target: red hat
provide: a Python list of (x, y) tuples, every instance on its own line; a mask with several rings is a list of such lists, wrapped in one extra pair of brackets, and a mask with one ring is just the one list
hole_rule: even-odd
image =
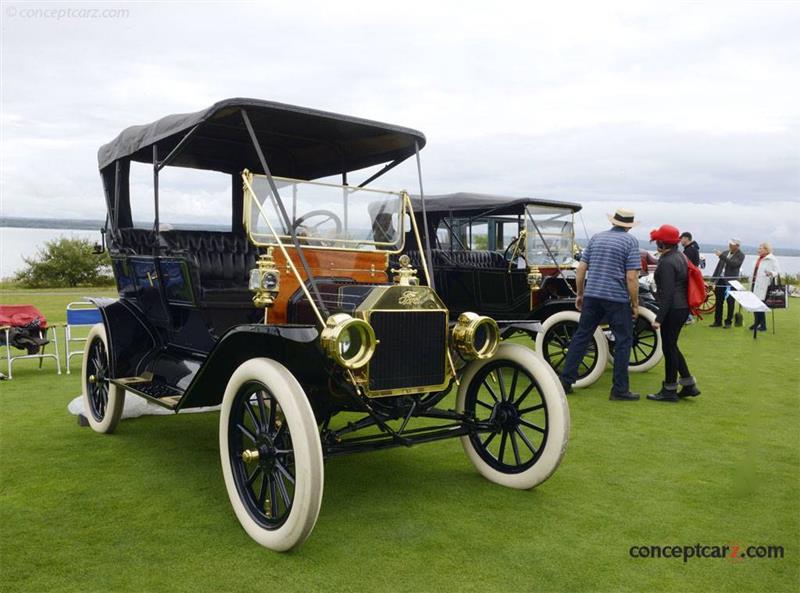
[(650, 234), (650, 241), (659, 241), (666, 244), (677, 245), (680, 241), (680, 232), (676, 227), (669, 225), (663, 225), (656, 229), (652, 230)]

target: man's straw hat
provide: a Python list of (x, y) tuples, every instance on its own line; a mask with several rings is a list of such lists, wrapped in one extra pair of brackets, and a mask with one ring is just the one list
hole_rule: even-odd
[(631, 210), (620, 208), (612, 215), (607, 215), (608, 219), (613, 225), (625, 228), (631, 228), (638, 224), (638, 222), (634, 221), (634, 212)]

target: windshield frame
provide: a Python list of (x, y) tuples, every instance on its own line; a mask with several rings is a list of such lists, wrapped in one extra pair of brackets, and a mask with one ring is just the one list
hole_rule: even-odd
[[(367, 239), (328, 239), (317, 237), (308, 237), (309, 241), (334, 241), (335, 245), (307, 243), (302, 245), (302, 249), (397, 254), (403, 252), (407, 230), (405, 217), (409, 215), (408, 208), (409, 198), (406, 190), (394, 191), (346, 185), (273, 176), (272, 179), (277, 183), (282, 183), (325, 187), (341, 190), (344, 196), (347, 192), (368, 192), (383, 195), (396, 196), (399, 202), (397, 210), (391, 213), (398, 215), (398, 223), (396, 232), (397, 240), (388, 244)], [(276, 198), (269, 187), (264, 190), (270, 193), (260, 201), (258, 196), (251, 192), (245, 183), (244, 188), (243, 222), (248, 241), (259, 247), (273, 247), (277, 245), (276, 236), (282, 242), (292, 241), (291, 234), (273, 234), (267, 231), (256, 232), (253, 222), (264, 218), (260, 210), (266, 208), (267, 203), (272, 202), (274, 207)], [(278, 188), (284, 203), (289, 202), (293, 219), (298, 220), (294, 212), (296, 194), (289, 201), (284, 194), (287, 185)], [(267, 180), (267, 176), (246, 171), (251, 188), (256, 177)], [(254, 199), (262, 205), (260, 209), (253, 203)], [(360, 245), (370, 245), (369, 249), (359, 248)], [(267, 241), (256, 238), (267, 236)], [(371, 223), (376, 224), (370, 212)]]
[[(529, 267), (546, 267), (571, 268), (578, 264), (574, 257), (575, 233), (575, 212), (569, 208), (528, 204), (525, 208), (525, 220), (526, 240), (525, 257)], [(565, 263), (559, 262), (557, 256), (562, 254), (560, 249), (554, 254), (550, 245), (544, 240), (548, 237), (556, 237), (568, 239), (568, 250), (571, 261)], [(545, 224), (552, 221), (556, 221), (569, 224), (571, 233), (557, 232), (549, 232), (542, 228)], [(547, 262), (533, 262), (532, 247), (534, 243), (544, 243)], [(549, 218), (535, 220), (536, 215), (549, 215)], [(559, 244), (563, 242), (559, 239)]]

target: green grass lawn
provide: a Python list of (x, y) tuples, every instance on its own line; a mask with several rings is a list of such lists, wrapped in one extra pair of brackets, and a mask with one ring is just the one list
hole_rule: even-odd
[[(49, 362), (41, 372), (27, 360), (15, 367), (14, 381), (0, 382), (0, 591), (192, 591), (476, 591), (798, 591), (800, 587), (800, 355), (800, 311), (793, 300), (794, 309), (776, 312), (777, 334), (763, 334), (755, 341), (744, 329), (709, 329), (708, 321), (687, 327), (681, 343), (704, 395), (675, 405), (647, 402), (609, 402), (610, 371), (592, 387), (569, 396), (573, 432), (564, 462), (550, 480), (531, 492), (512, 491), (485, 481), (472, 467), (457, 440), (333, 459), (326, 464), (325, 496), (319, 521), (309, 541), (294, 553), (276, 554), (259, 547), (242, 531), (231, 509), (219, 469), (216, 413), (125, 419), (116, 434), (107, 437), (79, 427), (65, 406), (80, 391), (78, 374), (56, 376)], [(635, 560), (628, 555), (633, 545), (784, 545), (784, 559)], [(105, 292), (88, 290), (71, 293), (56, 291), (8, 291), (0, 293), (1, 302), (36, 302), (52, 322), (63, 321), (64, 304), (76, 296)], [(648, 373), (632, 376), (632, 388), (644, 392), (660, 385), (663, 365)]]

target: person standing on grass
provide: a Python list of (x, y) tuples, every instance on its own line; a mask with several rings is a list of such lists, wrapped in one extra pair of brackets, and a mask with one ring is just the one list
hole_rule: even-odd
[[(683, 252), (689, 261), (699, 268), (701, 265), (700, 251), (699, 244), (693, 240), (693, 235), (689, 232), (683, 232), (680, 236), (680, 243), (683, 248)], [(690, 313), (687, 318), (686, 325), (690, 324), (694, 321), (693, 317)]]
[(608, 215), (612, 228), (594, 235), (582, 253), (576, 276), (577, 295), (575, 305), (577, 310), (581, 313), (578, 327), (570, 343), (560, 378), (566, 393), (572, 393), (572, 385), (577, 379), (578, 367), (586, 352), (593, 334), (600, 323), (604, 321), (608, 322), (615, 337), (613, 381), (609, 399), (621, 401), (639, 400), (639, 394), (630, 392), (628, 370), (633, 334), (633, 321), (638, 315), (638, 277), (641, 266), (638, 241), (627, 232), (635, 226), (634, 211), (619, 208), (613, 216)]
[[(751, 281), (752, 292), (763, 302), (766, 298), (768, 288), (773, 279), (780, 275), (780, 267), (777, 260), (773, 254), (771, 244), (766, 242), (760, 244), (758, 248), (758, 259), (756, 263)], [(759, 331), (767, 331), (765, 312), (754, 312), (754, 323), (748, 329), (751, 331), (755, 329)]]
[(699, 268), (700, 266), (700, 248), (698, 243), (693, 240), (693, 235), (689, 232), (683, 232), (680, 237), (680, 242), (683, 247), (683, 253), (685, 254), (689, 261)]
[[(688, 294), (688, 269), (687, 258), (677, 250), (677, 246), (681, 239), (676, 227), (669, 225), (663, 225), (658, 229), (651, 231), (650, 236), (651, 241), (655, 241), (660, 254), (659, 263), (655, 272), (659, 309), (652, 327), (660, 332), (665, 364), (665, 378), (660, 391), (646, 396), (648, 400), (667, 402), (678, 402), (680, 397), (701, 395), (689, 370), (685, 359), (678, 346), (679, 335), (689, 315)], [(679, 385), (684, 388), (678, 393)]]
[(715, 286), (716, 304), (714, 323), (708, 327), (722, 327), (723, 308), (727, 300), (727, 313), (724, 327), (727, 329), (731, 327), (735, 308), (735, 302), (732, 296), (727, 296), (729, 288), (729, 280), (739, 278), (740, 269), (745, 257), (744, 253), (740, 251), (740, 243), (738, 239), (732, 238), (729, 242), (729, 250), (722, 252), (714, 250), (719, 260), (713, 275), (716, 280)]

